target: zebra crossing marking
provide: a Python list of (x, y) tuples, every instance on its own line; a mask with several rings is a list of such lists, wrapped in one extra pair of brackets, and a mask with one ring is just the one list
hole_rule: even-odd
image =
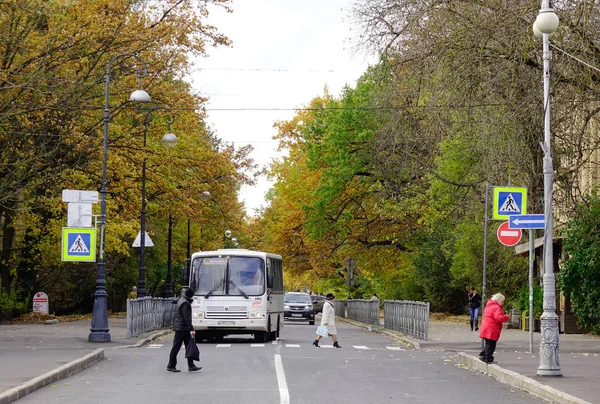
[[(386, 346), (385, 349), (393, 351), (406, 351), (406, 349), (398, 346)], [(266, 344), (262, 343), (251, 343), (250, 346), (252, 348), (264, 348)], [(372, 350), (368, 346), (357, 345), (355, 346), (351, 346), (355, 349), (360, 350)], [(157, 349), (161, 348), (164, 344), (150, 344), (145, 347), (152, 349)], [(300, 344), (287, 344), (286, 342), (285, 347), (288, 348), (301, 348), (304, 346)], [(232, 344), (216, 344), (214, 348), (228, 348), (232, 347)], [(335, 348), (331, 345), (320, 345), (320, 348), (331, 349)], [(185, 348), (182, 344), (181, 350), (185, 350)], [(377, 347), (373, 349), (378, 349)]]

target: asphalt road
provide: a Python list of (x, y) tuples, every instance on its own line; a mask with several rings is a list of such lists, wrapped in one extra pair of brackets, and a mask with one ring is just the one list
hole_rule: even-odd
[(256, 345), (250, 338), (225, 338), (221, 343), (200, 343), (202, 371), (188, 373), (183, 351), (179, 356), (180, 373), (170, 373), (165, 370), (172, 339), (172, 333), (143, 348), (105, 349), (106, 359), (89, 369), (37, 391), (19, 400), (19, 404), (36, 403), (97, 403), (105, 400), (113, 404), (148, 403), (182, 403), (191, 402), (214, 403), (311, 403), (462, 403), (485, 400), (486, 404), (505, 403), (538, 403), (542, 401), (523, 392), (514, 390), (483, 375), (458, 366), (452, 358), (453, 353), (413, 351), (381, 334), (372, 333), (346, 324), (337, 324), (342, 349), (331, 348), (331, 340), (324, 342), (328, 347), (316, 348), (311, 345), (316, 327), (303, 323), (286, 323), (277, 342)]

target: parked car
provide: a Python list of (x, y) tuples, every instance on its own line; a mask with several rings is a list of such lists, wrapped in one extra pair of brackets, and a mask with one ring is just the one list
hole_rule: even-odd
[(315, 321), (315, 315), (311, 298), (307, 293), (297, 292), (287, 292), (284, 296), (284, 319), (298, 321), (308, 321), (310, 325), (314, 325)]
[(313, 307), (315, 314), (320, 313), (322, 313), (324, 302), (325, 304), (326, 299), (324, 296), (316, 295), (311, 295), (311, 296)]

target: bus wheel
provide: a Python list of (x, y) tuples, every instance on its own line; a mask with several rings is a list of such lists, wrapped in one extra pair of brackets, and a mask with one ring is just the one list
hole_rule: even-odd
[(269, 319), (268, 325), (269, 335), (269, 339), (272, 340), (276, 340), (277, 336), (277, 332), (276, 330), (272, 330), (272, 327), (270, 317)]
[(267, 342), (267, 337), (268, 333), (263, 331), (256, 331), (254, 334), (254, 338), (256, 342)]
[(275, 338), (273, 339), (278, 339), (280, 336), (280, 320), (278, 315), (277, 328), (275, 332)]

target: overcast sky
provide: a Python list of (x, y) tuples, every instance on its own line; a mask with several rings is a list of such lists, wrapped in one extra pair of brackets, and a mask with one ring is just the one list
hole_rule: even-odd
[[(240, 146), (251, 144), (254, 149), (252, 156), (261, 167), (269, 164), (276, 155), (277, 142), (271, 138), (277, 133), (272, 124), (279, 120), (290, 120), (294, 115), (293, 109), (308, 104), (312, 98), (323, 94), (326, 85), (331, 93), (337, 97), (345, 84), (354, 86), (358, 77), (365, 71), (370, 61), (365, 54), (354, 54), (349, 14), (352, 0), (233, 0), (234, 13), (228, 14), (215, 9), (207, 20), (233, 41), (233, 46), (207, 50), (210, 56), (196, 61), (196, 71), (189, 77), (195, 89), (210, 99), (207, 105), (209, 125), (219, 138)], [(243, 187), (240, 198), (244, 202), (248, 215), (254, 215), (255, 209), (265, 204), (264, 196), (272, 184), (265, 177), (252, 187)]]

